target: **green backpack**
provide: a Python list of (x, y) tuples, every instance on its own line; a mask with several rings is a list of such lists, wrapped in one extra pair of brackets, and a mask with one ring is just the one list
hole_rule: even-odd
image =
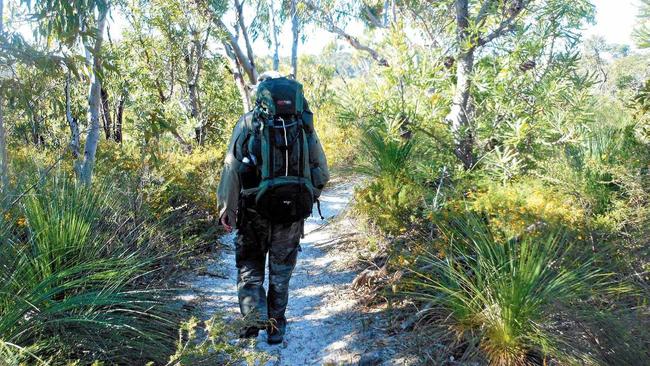
[(260, 215), (273, 223), (288, 223), (302, 220), (311, 215), (313, 205), (316, 200), (312, 178), (309, 155), (309, 146), (313, 133), (313, 115), (306, 108), (302, 85), (296, 81), (286, 78), (276, 78), (263, 81), (258, 86), (256, 104), (253, 113), (251, 131), (245, 144), (245, 154), (241, 177), (242, 191)]

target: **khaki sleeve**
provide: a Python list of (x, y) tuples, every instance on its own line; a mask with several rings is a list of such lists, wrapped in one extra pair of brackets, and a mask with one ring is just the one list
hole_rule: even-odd
[[(330, 177), (326, 156), (317, 134), (315, 130), (314, 130), (311, 143), (310, 144), (310, 163), (311, 167), (318, 167), (320, 171), (320, 181), (322, 184), (322, 188), (324, 188), (329, 181)], [(319, 197), (322, 189), (316, 189), (316, 196)]]
[(238, 171), (243, 157), (237, 155), (241, 155), (242, 147), (241, 145), (246, 133), (245, 126), (246, 116), (243, 116), (237, 123), (234, 128), (229, 144), (220, 178), (217, 194), (218, 207), (220, 220), (224, 215), (228, 215), (228, 221), (230, 225), (235, 225), (236, 216), (240, 191), (240, 184)]

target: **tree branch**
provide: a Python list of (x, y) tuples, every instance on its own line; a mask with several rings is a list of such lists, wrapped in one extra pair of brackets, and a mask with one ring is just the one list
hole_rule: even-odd
[(342, 28), (338, 27), (332, 18), (331, 15), (319, 7), (309, 0), (302, 0), (302, 2), (307, 8), (313, 12), (320, 14), (320, 22), (325, 24), (329, 32), (336, 34), (344, 39), (354, 48), (367, 53), (381, 66), (388, 66), (388, 61), (375, 50), (370, 47), (363, 44), (355, 37), (345, 32)]
[(244, 39), (245, 44), (248, 58), (248, 62), (250, 63), (252, 71), (255, 75), (254, 76), (255, 81), (251, 81), (256, 83), (257, 76), (254, 57), (254, 54), (248, 33), (247, 27), (244, 20), (243, 9), (244, 1), (240, 2), (239, 0), (234, 0), (235, 7), (237, 14), (237, 20)]
[(483, 46), (488, 43), (495, 39), (500, 37), (505, 34), (511, 31), (514, 27), (514, 21), (533, 0), (516, 0), (514, 4), (510, 6), (509, 12), (509, 16), (500, 23), (499, 26), (485, 36), (479, 37), (478, 42), (478, 46)]

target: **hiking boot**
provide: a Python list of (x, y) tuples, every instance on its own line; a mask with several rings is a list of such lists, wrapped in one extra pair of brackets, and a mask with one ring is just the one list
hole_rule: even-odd
[(285, 334), (286, 328), (286, 318), (280, 319), (270, 319), (270, 323), (267, 327), (267, 343), (272, 345), (274, 344), (278, 344), (282, 343)]
[(255, 326), (246, 326), (248, 327), (243, 327), (240, 331), (239, 338), (242, 339), (256, 338), (258, 336), (259, 332), (259, 328)]

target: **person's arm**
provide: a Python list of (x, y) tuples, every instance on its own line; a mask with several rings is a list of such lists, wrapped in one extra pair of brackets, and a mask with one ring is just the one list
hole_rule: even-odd
[(220, 222), (229, 233), (235, 224), (240, 190), (240, 184), (238, 171), (241, 163), (241, 146), (245, 131), (245, 127), (246, 115), (238, 121), (233, 130), (226, 155), (217, 193), (218, 206)]
[(321, 178), (323, 187), (329, 182), (330, 176), (326, 156), (317, 134), (314, 129), (313, 135), (312, 146), (310, 146), (310, 164), (313, 158), (313, 166), (320, 168)]
[(309, 137), (309, 159), (310, 167), (312, 170), (312, 175), (317, 174), (319, 175), (315, 180), (313, 175), (312, 178), (312, 182), (318, 179), (319, 186), (315, 186), (315, 196), (319, 197), (322, 190), (329, 180), (330, 176), (326, 156), (315, 129), (313, 125), (313, 114), (309, 108), (307, 101), (305, 99), (305, 114), (303, 115), (303, 119), (308, 125), (308, 129), (310, 130)]

